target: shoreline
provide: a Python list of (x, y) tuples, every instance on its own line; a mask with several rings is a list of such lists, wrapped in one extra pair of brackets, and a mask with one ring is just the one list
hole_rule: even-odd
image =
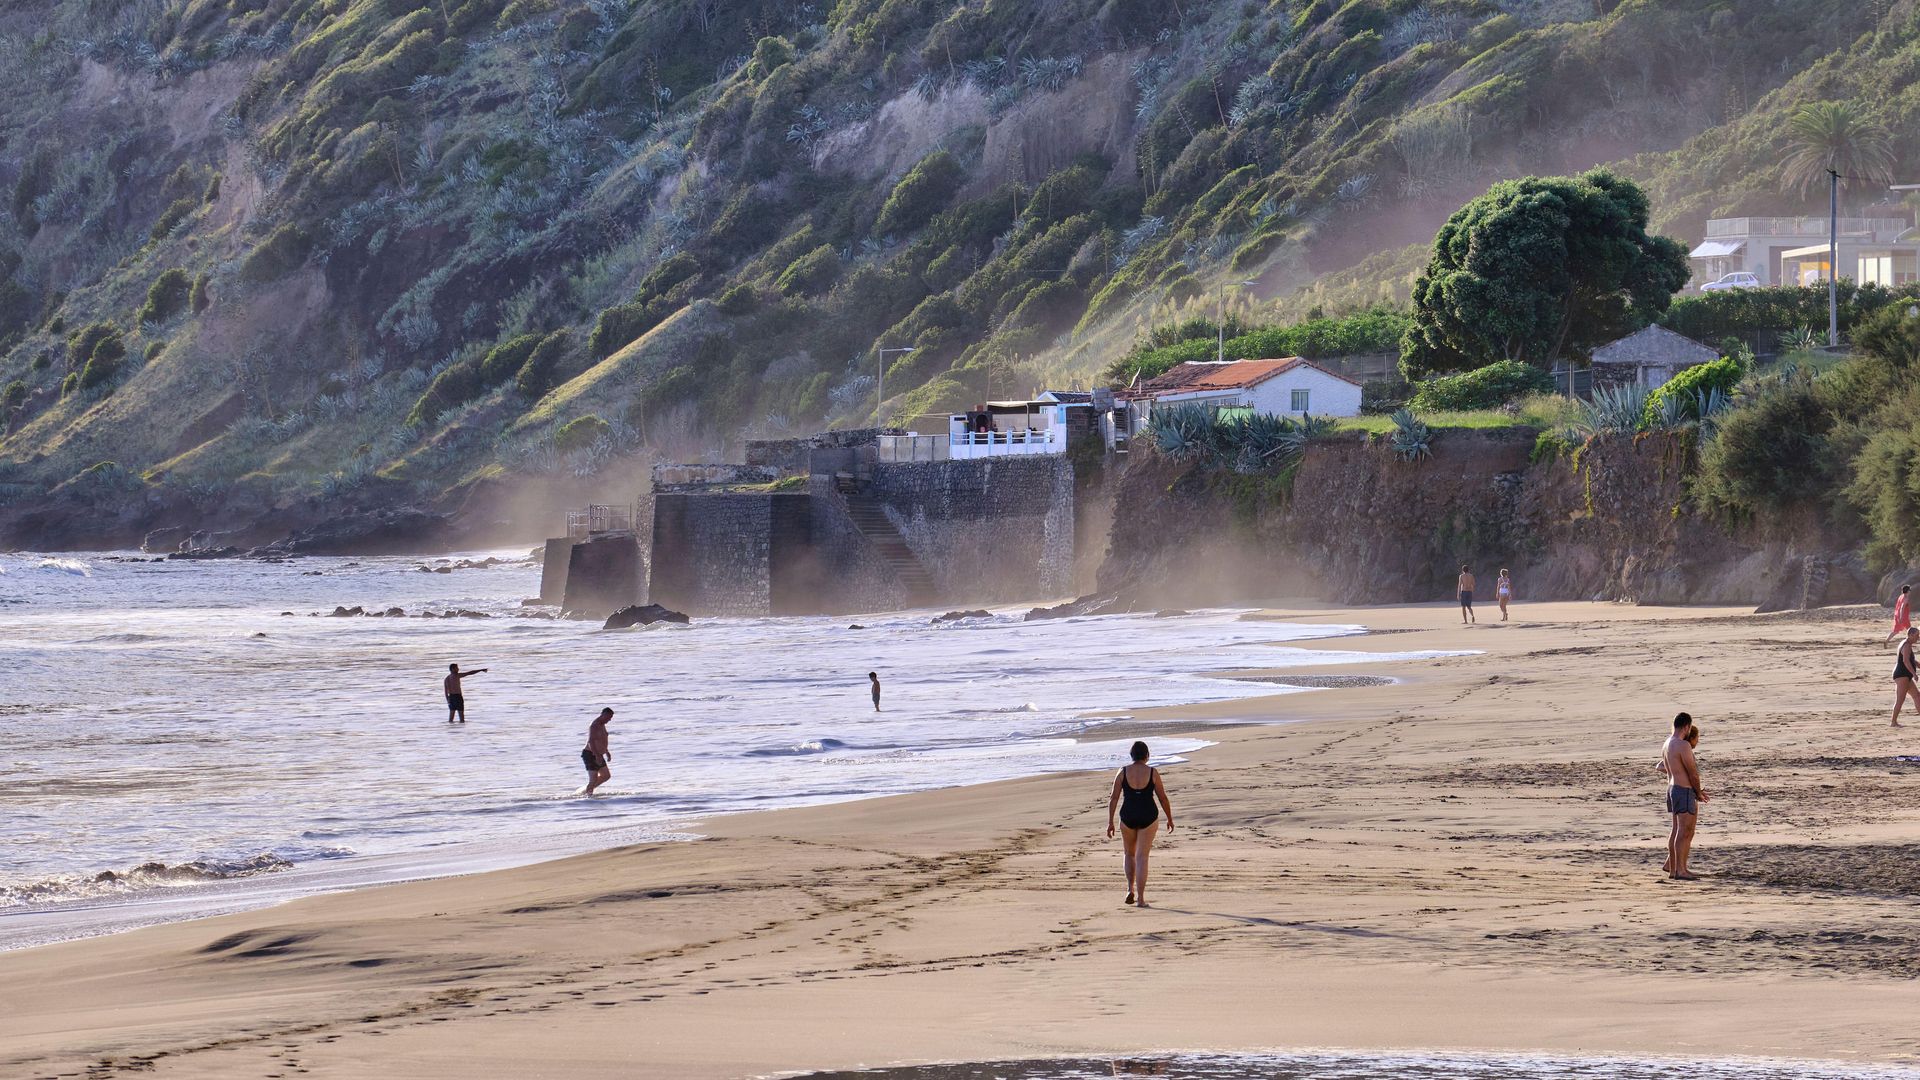
[[(698, 825), (714, 818), (892, 797), (900, 792), (866, 791), (755, 809), (681, 814), (595, 826), (589, 839), (568, 828), (437, 846), (296, 861), (279, 870), (237, 873), (178, 884), (150, 884), (0, 908), (0, 953), (246, 911), (264, 910), (311, 896), (478, 874), (533, 865), (640, 843), (699, 839)], [(1023, 741), (1063, 740), (1080, 744), (1108, 742), (1122, 737), (1122, 727), (1101, 719), (1102, 711), (1079, 713), (1072, 729), (1030, 734)], [(1328, 642), (1359, 640), (1367, 635), (1343, 624), (1327, 627), (1327, 636), (1302, 640), (1324, 648)], [(1235, 683), (1273, 681), (1225, 670), (1184, 673), (1203, 680)], [(1036, 761), (1024, 778), (1081, 770), (1050, 767)], [(995, 782), (989, 779), (919, 788), (914, 793)], [(1231, 616), (1241, 609), (1219, 609), (1194, 612), (1205, 619)], [(1025, 604), (993, 611), (1001, 621), (1026, 609)], [(1149, 618), (1145, 613), (1093, 617), (1101, 621)], [(97, 871), (49, 876), (77, 880)], [(1318, 677), (1304, 677), (1307, 682), (1288, 689), (1309, 689)], [(1202, 743), (1205, 725), (1198, 725), (1193, 738)], [(131, 871), (116, 866), (107, 872), (125, 875)], [(1291, 645), (1288, 641), (1236, 646)], [(196, 860), (181, 855), (176, 860), (185, 866)], [(917, 610), (889, 616), (925, 614)], [(1341, 680), (1367, 677), (1337, 676)]]
[[(1510, 626), (1435, 627), (1451, 606), (1287, 609), (1289, 621), (1339, 618), (1422, 633), (1384, 649), (1486, 647), (1481, 655), (1412, 662), (1398, 683), (1135, 712), (1133, 723), (1181, 724), (1215, 742), (1167, 775), (1180, 827), (1156, 848), (1153, 911), (1120, 908), (1117, 848), (1097, 838), (1105, 787), (1093, 774), (1067, 773), (703, 821), (703, 841), (608, 850), (505, 871), (309, 898), (271, 909), (0, 955), (0, 978), (44, 988), (0, 1029), (0, 1061), (45, 1074), (102, 1062), (180, 1076), (252, 1076), (284, 1062), (316, 1075), (457, 1076), (476, 1068), (558, 1066), (582, 1076), (740, 1076), (896, 1062), (1319, 1046), (1761, 1057), (1890, 1063), (1920, 1060), (1920, 1044), (1900, 1034), (1920, 995), (1911, 978), (1907, 879), (1879, 892), (1847, 891), (1845, 873), (1920, 824), (1920, 782), (1877, 776), (1920, 742), (1874, 730), (1880, 654), (1863, 644), (1877, 619), (1743, 619), (1736, 611), (1553, 604), (1519, 607)], [(1708, 735), (1701, 751), (1710, 786), (1728, 785), (1703, 820), (1700, 887), (1660, 884), (1658, 814), (1644, 764), (1680, 682)], [(1873, 814), (1830, 805), (1816, 761), (1854, 751)], [(1250, 712), (1296, 723), (1232, 726)], [(1676, 1007), (1689, 1026), (1670, 1037)]]

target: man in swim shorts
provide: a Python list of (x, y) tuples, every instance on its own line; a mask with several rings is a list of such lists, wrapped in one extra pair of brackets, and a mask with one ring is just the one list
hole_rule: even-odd
[(473, 669), (462, 672), (457, 663), (450, 663), (449, 668), (449, 675), (444, 679), (443, 687), (449, 712), (448, 723), (454, 723), (457, 714), (459, 723), (465, 723), (463, 690), (461, 681), (464, 677), (486, 672), (489, 669)]
[(1681, 712), (1674, 719), (1672, 733), (1663, 747), (1662, 761), (1669, 778), (1665, 807), (1673, 819), (1669, 839), (1668, 873), (1672, 879), (1683, 881), (1698, 880), (1687, 868), (1698, 815), (1698, 804), (1709, 800), (1701, 784), (1696, 758), (1686, 738), (1693, 723), (1689, 713)]
[(584, 793), (590, 796), (600, 786), (610, 779), (610, 762), (611, 756), (607, 726), (615, 714), (611, 708), (604, 708), (590, 725), (586, 744), (580, 755), (588, 775), (588, 782)]
[(1472, 608), (1474, 594), (1475, 580), (1467, 564), (1463, 564), (1460, 569), (1457, 586), (1463, 624), (1477, 621)]
[(877, 672), (869, 671), (872, 701), (876, 712), (881, 711), (881, 684)]

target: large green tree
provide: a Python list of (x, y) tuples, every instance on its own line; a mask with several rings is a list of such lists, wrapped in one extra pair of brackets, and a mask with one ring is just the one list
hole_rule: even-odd
[(1412, 289), (1413, 323), (1402, 342), (1402, 367), (1409, 378), (1475, 368), (1501, 360), (1518, 360), (1546, 368), (1563, 356), (1586, 351), (1654, 320), (1690, 276), (1685, 247), (1673, 239), (1648, 234), (1648, 199), (1637, 185), (1604, 169), (1572, 177), (1531, 177), (1499, 183), (1455, 213), (1437, 233), (1428, 265)]

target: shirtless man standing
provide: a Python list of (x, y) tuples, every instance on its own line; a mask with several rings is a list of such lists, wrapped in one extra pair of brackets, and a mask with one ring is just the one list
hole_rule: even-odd
[(1709, 800), (1702, 786), (1696, 759), (1686, 737), (1693, 723), (1689, 713), (1681, 712), (1673, 720), (1673, 731), (1663, 747), (1662, 762), (1668, 775), (1667, 808), (1673, 820), (1669, 838), (1668, 873), (1673, 880), (1696, 881), (1698, 876), (1688, 871), (1688, 859), (1697, 821), (1698, 804)]
[(1472, 608), (1475, 585), (1475, 579), (1467, 564), (1462, 564), (1457, 583), (1457, 588), (1463, 624), (1473, 621), (1478, 622)]
[(607, 726), (615, 714), (611, 708), (603, 708), (598, 716), (591, 722), (588, 732), (587, 742), (580, 755), (588, 774), (588, 783), (583, 794), (592, 795), (596, 788), (608, 781), (611, 776), (609, 764), (611, 757)]
[(450, 663), (449, 674), (444, 680), (443, 687), (449, 712), (448, 723), (454, 723), (457, 714), (459, 723), (465, 723), (463, 690), (461, 681), (464, 677), (486, 672), (488, 669), (473, 669), (462, 672), (457, 663)]

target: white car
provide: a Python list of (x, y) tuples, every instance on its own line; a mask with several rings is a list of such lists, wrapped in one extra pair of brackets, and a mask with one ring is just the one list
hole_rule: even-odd
[(1701, 292), (1733, 289), (1756, 288), (1761, 286), (1756, 274), (1749, 272), (1732, 272), (1714, 281), (1705, 283), (1700, 286)]

